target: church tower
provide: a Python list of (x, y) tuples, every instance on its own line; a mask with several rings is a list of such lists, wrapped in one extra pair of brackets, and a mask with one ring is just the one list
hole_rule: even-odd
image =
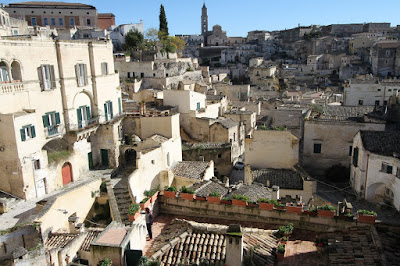
[(205, 38), (208, 31), (208, 20), (207, 9), (205, 3), (205, 1), (202, 8), (201, 25), (201, 36), (202, 34)]

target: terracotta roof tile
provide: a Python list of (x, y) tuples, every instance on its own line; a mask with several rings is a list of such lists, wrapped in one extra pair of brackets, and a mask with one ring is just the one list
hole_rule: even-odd
[(90, 247), (91, 243), (93, 243), (96, 239), (104, 230), (103, 228), (89, 228), (88, 231), (88, 233), (85, 238), (80, 249), (81, 250), (86, 251), (90, 251)]
[(260, 170), (256, 170), (252, 171), (253, 177), (254, 177), (254, 181), (265, 185), (267, 184), (267, 180), (269, 180), (270, 186), (274, 185), (278, 186), (282, 189), (294, 189), (303, 190), (303, 179), (300, 173), (296, 171), (288, 169), (262, 169)]
[(202, 180), (204, 176), (204, 173), (210, 165), (210, 163), (208, 162), (196, 161), (182, 161), (184, 162), (180, 162), (174, 167), (173, 171), (174, 175), (175, 175), (192, 179)]
[(361, 139), (362, 139), (363, 147), (370, 152), (385, 156), (389, 156), (391, 157), (395, 155), (393, 153), (400, 154), (400, 131), (389, 131), (385, 132), (377, 131), (360, 131)]
[(54, 234), (46, 241), (45, 246), (46, 249), (63, 248), (67, 245), (79, 235), (77, 234)]

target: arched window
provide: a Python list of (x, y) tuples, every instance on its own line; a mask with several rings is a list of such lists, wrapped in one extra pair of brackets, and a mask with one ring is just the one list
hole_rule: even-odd
[(8, 82), (10, 80), (8, 72), (8, 68), (6, 64), (4, 62), (0, 62), (0, 81), (3, 82)]
[(11, 65), (11, 71), (12, 79), (17, 82), (18, 82), (22, 81), (22, 77), (20, 64), (16, 61), (13, 61)]

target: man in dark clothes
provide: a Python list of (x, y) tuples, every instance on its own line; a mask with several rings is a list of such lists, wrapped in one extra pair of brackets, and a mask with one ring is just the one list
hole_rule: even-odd
[(153, 217), (152, 213), (151, 213), (149, 208), (146, 208), (145, 210), (146, 214), (145, 215), (146, 225), (148, 233), (150, 239), (152, 239), (152, 229), (151, 227), (153, 223)]

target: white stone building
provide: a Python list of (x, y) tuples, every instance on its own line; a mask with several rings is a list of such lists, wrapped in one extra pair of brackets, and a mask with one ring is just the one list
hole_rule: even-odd
[(118, 167), (120, 130), (119, 126), (122, 109), (118, 75), (114, 73), (114, 67), (111, 41), (57, 41), (41, 36), (23, 38), (3, 37), (0, 41), (0, 68), (1, 72), (0, 95), (0, 160), (3, 162), (0, 167), (0, 189), (19, 197), (27, 199), (39, 197), (78, 179), (91, 168), (98, 165)]
[(367, 200), (377, 202), (382, 202), (394, 205), (396, 209), (400, 211), (400, 132), (387, 132), (365, 131), (360, 131), (355, 136), (353, 142), (353, 149), (351, 162), (350, 181), (353, 188), (359, 196)]

